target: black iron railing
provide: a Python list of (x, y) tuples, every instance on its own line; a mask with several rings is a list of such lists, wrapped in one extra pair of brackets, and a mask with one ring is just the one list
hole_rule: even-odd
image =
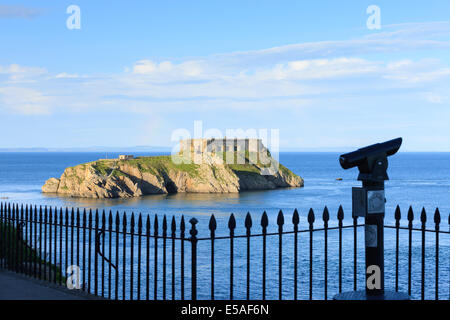
[[(129, 215), (95, 210), (62, 209), (1, 203), (0, 208), (0, 267), (57, 284), (64, 285), (71, 281), (80, 284), (79, 289), (108, 299), (138, 300), (163, 299), (269, 299), (268, 294), (277, 291), (272, 299), (327, 299), (344, 290), (344, 285), (353, 284), (345, 290), (358, 290), (358, 268), (360, 257), (358, 228), (363, 226), (355, 216), (352, 223), (344, 226), (344, 211), (341, 206), (332, 225), (329, 211), (326, 207), (322, 214), (320, 227), (311, 208), (304, 221), (295, 209), (288, 224), (284, 221), (286, 217), (281, 210), (277, 216), (275, 230), (269, 229), (269, 218), (266, 212), (262, 213), (257, 233), (251, 214), (247, 214), (242, 227), (238, 225), (234, 215), (229, 216), (227, 228), (219, 229), (214, 214), (210, 217), (208, 226), (201, 229), (196, 217), (189, 220), (190, 228), (186, 229), (184, 216), (169, 220), (164, 215), (161, 223), (158, 216)], [(395, 214), (395, 225), (385, 227), (395, 231), (394, 258), (385, 262), (394, 265), (395, 291), (406, 291), (413, 296), (420, 291), (420, 299), (432, 298), (427, 292), (434, 291), (433, 299), (450, 299), (441, 283), (450, 283), (450, 252), (449, 235), (450, 215), (445, 226), (441, 221), (441, 214), (437, 208), (434, 214), (432, 228), (427, 228), (427, 214), (423, 209), (420, 218), (421, 228), (414, 227), (414, 214), (411, 207), (408, 213), (408, 226), (401, 226), (401, 208), (397, 207)], [(402, 286), (403, 249), (407, 237), (407, 287)], [(427, 271), (429, 256), (434, 258), (434, 283), (430, 283)], [(414, 263), (416, 248), (420, 248), (420, 269)], [(79, 281), (73, 280), (75, 267), (80, 269)], [(412, 281), (420, 274), (420, 289)], [(420, 242), (415, 241), (414, 232), (421, 232)], [(344, 259), (344, 253), (351, 252), (352, 259)], [(426, 234), (434, 236), (432, 244)], [(442, 261), (442, 252), (449, 262)], [(243, 241), (243, 245), (235, 246), (237, 241)], [(210, 235), (204, 237), (198, 235), (203, 232)], [(338, 236), (329, 238), (332, 232)], [(300, 256), (300, 250), (308, 250)], [(299, 287), (300, 282), (308, 285)], [(409, 232), (403, 236), (402, 230)], [(329, 273), (332, 265), (334, 272)]]

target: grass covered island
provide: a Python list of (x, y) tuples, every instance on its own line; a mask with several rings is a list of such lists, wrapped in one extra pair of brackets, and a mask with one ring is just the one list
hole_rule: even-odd
[[(54, 193), (72, 197), (95, 198), (129, 198), (152, 194), (189, 193), (236, 193), (248, 190), (266, 190), (291, 187), (302, 187), (304, 183), (303, 179), (278, 163), (268, 153), (263, 159), (248, 153), (233, 152), (235, 153), (228, 153), (205, 155), (201, 164), (191, 163), (181, 155), (169, 156), (139, 157), (131, 159), (104, 159), (67, 168), (60, 178), (50, 178), (41, 189), (45, 193)], [(233, 159), (232, 164), (227, 164), (226, 159)]]

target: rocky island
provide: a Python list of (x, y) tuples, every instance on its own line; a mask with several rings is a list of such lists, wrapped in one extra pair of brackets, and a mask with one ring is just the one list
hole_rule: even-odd
[[(121, 157), (117, 159), (104, 159), (67, 168), (60, 178), (50, 178), (41, 189), (43, 193), (54, 193), (72, 197), (95, 198), (128, 198), (154, 194), (191, 193), (236, 193), (249, 190), (266, 190), (291, 187), (302, 187), (304, 183), (303, 179), (296, 175), (267, 155), (264, 164), (270, 159), (272, 168), (277, 168), (267, 175), (267, 167), (260, 162), (252, 163), (250, 152), (233, 152), (234, 160), (233, 164), (227, 164), (222, 156), (215, 154), (204, 154), (200, 164), (190, 163), (183, 163), (183, 155), (143, 157)], [(273, 166), (274, 162), (278, 166)]]

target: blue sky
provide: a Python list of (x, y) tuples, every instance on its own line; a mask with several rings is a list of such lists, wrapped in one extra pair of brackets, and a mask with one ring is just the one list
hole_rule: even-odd
[[(201, 120), (205, 129), (280, 129), (280, 148), (289, 150), (336, 149), (364, 145), (400, 136), (404, 137), (404, 151), (450, 151), (450, 1), (442, 1), (200, 1), (98, 1), (0, 1), (0, 120), (3, 134), (0, 139), (0, 148), (23, 147), (68, 147), (149, 145), (172, 146), (171, 133), (179, 127), (193, 131), (194, 120)], [(68, 30), (66, 8), (73, 3), (81, 8), (81, 30)], [(381, 11), (381, 30), (369, 30), (366, 26), (368, 5), (377, 5)]]

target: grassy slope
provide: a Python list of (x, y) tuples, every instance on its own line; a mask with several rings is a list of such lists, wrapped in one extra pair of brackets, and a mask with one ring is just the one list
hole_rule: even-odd
[[(50, 268), (52, 269), (52, 273), (56, 272), (57, 280), (61, 272), (60, 267), (55, 265), (50, 262), (46, 261), (40, 256), (39, 251), (31, 247), (25, 242), (21, 233), (18, 234), (17, 229), (10, 223), (0, 221), (0, 230), (5, 243), (4, 247), (0, 251), (0, 259), (5, 259), (8, 268), (12, 268), (22, 266), (26, 263), (39, 266), (40, 263), (42, 271), (42, 265), (46, 264)], [(63, 277), (63, 281), (65, 282), (65, 277)]]
[[(102, 175), (122, 176), (127, 174), (117, 169), (120, 165), (125, 164), (136, 167), (142, 172), (148, 172), (157, 175), (170, 170), (186, 172), (193, 177), (198, 176), (199, 165), (192, 163), (183, 163), (177, 164), (172, 161), (172, 156), (155, 156), (151, 157), (139, 157), (129, 160), (101, 160), (91, 163), (94, 169)], [(224, 163), (226, 163), (227, 159), (231, 159), (235, 162), (232, 164), (227, 164), (228, 168), (237, 174), (260, 174), (260, 168), (267, 166), (259, 162), (259, 158), (256, 164), (249, 163), (250, 155), (248, 152), (244, 153), (229, 152), (227, 153), (217, 154), (224, 159)], [(290, 170), (280, 164), (278, 169), (286, 175), (296, 176)], [(176, 156), (180, 162), (183, 160), (181, 156)]]

